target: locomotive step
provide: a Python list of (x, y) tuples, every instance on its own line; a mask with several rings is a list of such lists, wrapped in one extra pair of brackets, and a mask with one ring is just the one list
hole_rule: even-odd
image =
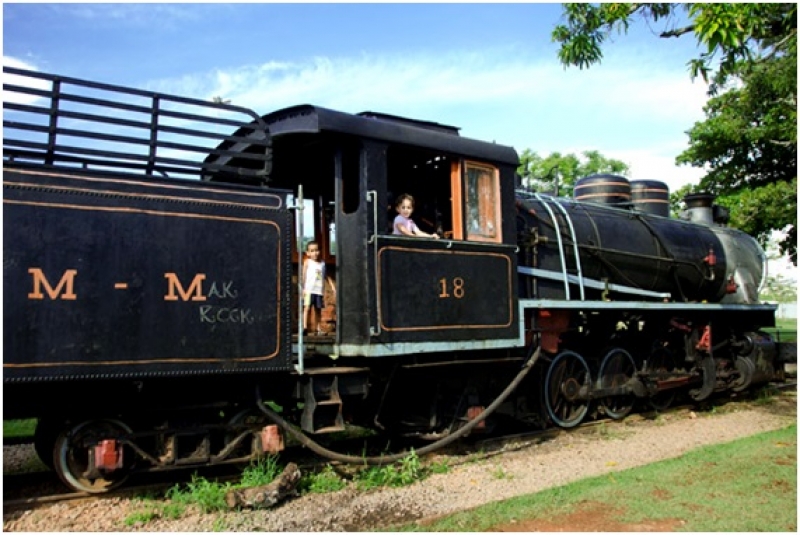
[(344, 423), (342, 415), (342, 402), (339, 391), (337, 375), (317, 375), (309, 378), (308, 382), (304, 384), (304, 394), (305, 404), (301, 418), (301, 428), (305, 431), (313, 433), (324, 433), (344, 430)]

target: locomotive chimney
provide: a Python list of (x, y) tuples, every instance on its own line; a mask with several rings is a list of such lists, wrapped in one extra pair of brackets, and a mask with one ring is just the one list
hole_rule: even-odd
[(716, 196), (706, 193), (698, 193), (685, 196), (684, 201), (687, 206), (687, 210), (682, 214), (682, 218), (687, 219), (692, 222), (709, 225), (712, 225), (714, 221), (712, 204)]

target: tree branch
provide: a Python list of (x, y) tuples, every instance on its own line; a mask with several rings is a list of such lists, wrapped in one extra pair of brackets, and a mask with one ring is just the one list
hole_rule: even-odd
[(687, 33), (690, 33), (694, 31), (695, 27), (694, 25), (690, 25), (685, 27), (667, 31), (661, 33), (658, 37), (664, 38), (675, 37), (679, 37)]
[(769, 139), (771, 140), (766, 140), (771, 144), (776, 145), (784, 147), (788, 147), (796, 145), (796, 142), (789, 141), (775, 140)]
[(772, 45), (770, 45), (772, 49), (767, 55), (763, 57), (764, 60), (768, 60), (773, 58), (779, 50), (782, 50), (784, 45), (793, 38), (796, 38), (797, 29), (793, 29), (786, 36), (776, 43)]

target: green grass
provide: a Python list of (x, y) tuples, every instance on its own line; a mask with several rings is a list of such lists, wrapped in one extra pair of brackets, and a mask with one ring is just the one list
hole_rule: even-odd
[(199, 506), (201, 510), (207, 513), (215, 511), (220, 511), (229, 509), (224, 498), (227, 492), (235, 487), (230, 483), (226, 483), (222, 484), (210, 481), (194, 474), (190, 482), (184, 485), (177, 485), (172, 487), (167, 491), (166, 496), (173, 504), (186, 507), (193, 504)]
[(422, 468), (419, 458), (413, 448), (412, 451), (401, 460), (393, 464), (382, 466), (371, 466), (357, 473), (354, 480), (359, 489), (366, 490), (382, 486), (395, 487), (403, 486), (411, 484), (425, 477), (426, 473)]
[(771, 334), (776, 341), (785, 342), (797, 342), (797, 326), (798, 324), (796, 319), (786, 319), (776, 318), (776, 326), (773, 328), (768, 328), (762, 329), (767, 333)]
[[(276, 456), (268, 456), (249, 465), (243, 472), (238, 484), (213, 482), (195, 474), (189, 483), (174, 486), (167, 490), (165, 497), (166, 501), (149, 496), (142, 497), (142, 507), (131, 513), (124, 521), (125, 526), (140, 526), (156, 519), (163, 518), (175, 519), (181, 517), (190, 506), (198, 507), (205, 513), (229, 510), (224, 497), (230, 490), (256, 487), (268, 484), (278, 477), (283, 470)], [(417, 454), (413, 450), (400, 461), (389, 465), (364, 468), (353, 476), (353, 480), (358, 487), (363, 490), (384, 486), (396, 487), (411, 484), (424, 478), (435, 471), (423, 468)], [(329, 464), (321, 472), (303, 474), (297, 488), (304, 493), (319, 493), (334, 492), (342, 489), (347, 485), (347, 481), (338, 475)], [(220, 524), (214, 527), (215, 531), (227, 531), (226, 525)], [(435, 470), (441, 471), (445, 465), (440, 463)]]
[[(793, 426), (724, 444), (700, 448), (678, 458), (584, 480), (538, 493), (494, 503), (439, 519), (423, 526), (413, 524), (389, 527), (393, 531), (496, 531), (496, 527), (513, 522), (519, 523), (540, 519), (552, 523), (571, 514), (586, 510), (587, 504), (609, 513), (609, 521), (632, 525), (650, 521), (675, 521), (674, 529), (693, 532), (726, 531), (797, 531), (797, 427)], [(566, 518), (562, 530), (573, 532)], [(603, 531), (603, 526), (598, 518), (597, 530)]]
[(301, 479), (299, 488), (302, 493), (325, 493), (334, 492), (343, 489), (347, 484), (345, 480), (336, 473), (330, 465), (326, 465), (321, 471), (304, 475)]
[(24, 437), (32, 437), (35, 431), (37, 420), (35, 419), (27, 419), (23, 420), (3, 420), (3, 437), (11, 438)]
[(243, 470), (240, 482), (236, 484), (214, 482), (193, 474), (191, 481), (184, 485), (175, 485), (167, 491), (166, 496), (172, 504), (178, 506), (178, 509), (193, 504), (198, 506), (205, 512), (229, 510), (224, 497), (230, 490), (256, 487), (271, 483), (284, 469), (278, 464), (277, 456), (269, 455), (252, 463)]
[(284, 470), (278, 463), (278, 457), (274, 455), (269, 455), (253, 462), (243, 470), (241, 481), (236, 487), (241, 488), (255, 487), (266, 485), (272, 482)]
[(137, 499), (142, 502), (142, 507), (129, 515), (124, 520), (124, 525), (129, 527), (145, 525), (150, 522), (161, 518), (169, 520), (174, 520), (180, 518), (185, 512), (186, 508), (186, 504), (173, 502), (162, 502), (156, 499), (156, 497), (149, 495)]
[(444, 474), (450, 472), (450, 467), (449, 463), (447, 459), (440, 459), (442, 460), (437, 460), (428, 465), (427, 469), (429, 473), (434, 474)]

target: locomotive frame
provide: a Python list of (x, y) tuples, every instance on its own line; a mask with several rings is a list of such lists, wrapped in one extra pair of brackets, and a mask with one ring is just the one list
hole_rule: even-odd
[[(131, 471), (244, 461), (277, 448), (269, 420), (296, 425), (309, 435), (342, 430), (346, 423), (435, 440), (478, 431), (506, 418), (572, 428), (596, 406), (613, 418), (623, 418), (639, 400), (664, 408), (679, 389), (699, 401), (720, 390), (742, 390), (782, 375), (778, 346), (759, 329), (774, 326), (774, 306), (756, 302), (765, 258), (752, 238), (714, 224), (700, 206), (696, 221), (679, 221), (619, 205), (609, 206), (517, 191), (517, 154), (511, 147), (464, 138), (455, 127), (372, 112), (349, 114), (310, 105), (294, 106), (261, 116), (245, 108), (5, 67), (4, 95), (19, 95), (4, 106), (4, 418), (37, 417), (36, 451), (74, 489), (99, 493), (120, 485)], [(317, 239), (337, 293), (326, 295), (324, 336), (303, 335), (297, 280), (307, 240)], [(441, 240), (391, 235), (392, 202), (402, 192), (418, 198), (414, 220)], [(262, 397), (280, 406), (281, 419), (262, 403)]]

